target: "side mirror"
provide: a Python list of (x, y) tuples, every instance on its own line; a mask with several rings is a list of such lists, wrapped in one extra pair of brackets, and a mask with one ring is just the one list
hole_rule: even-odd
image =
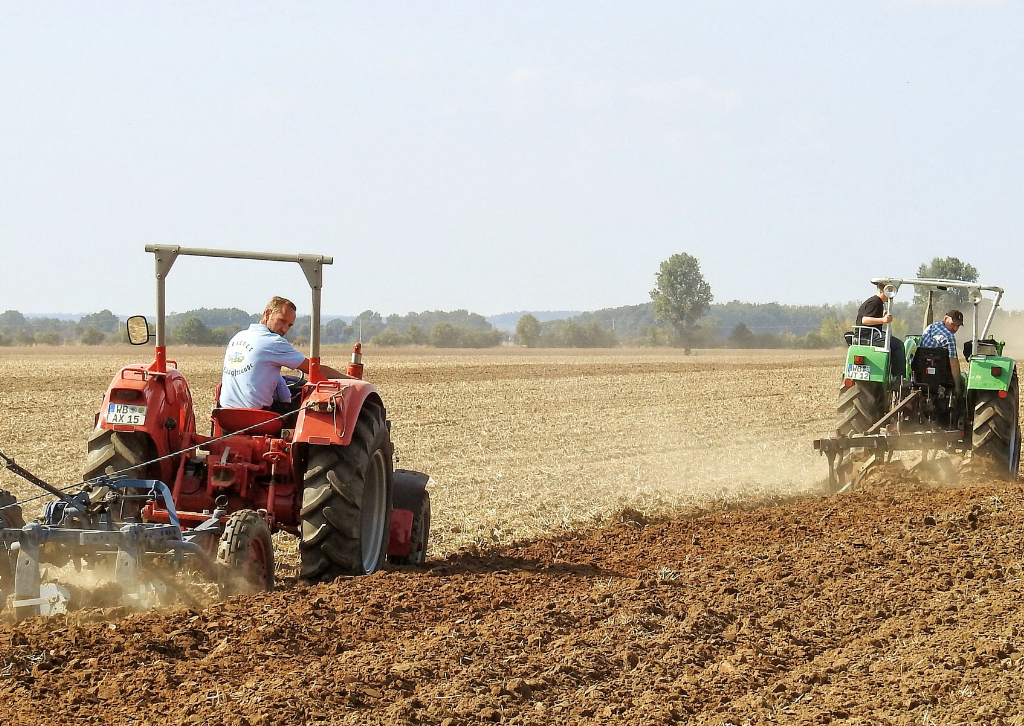
[(143, 345), (149, 342), (150, 338), (149, 325), (147, 319), (143, 316), (139, 315), (128, 318), (126, 325), (129, 342), (133, 345)]

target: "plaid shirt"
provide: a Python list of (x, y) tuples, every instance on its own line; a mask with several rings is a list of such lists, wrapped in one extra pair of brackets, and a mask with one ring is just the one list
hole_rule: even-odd
[(919, 347), (936, 348), (946, 348), (949, 352), (950, 360), (955, 360), (958, 356), (955, 336), (945, 325), (941, 320), (928, 326), (925, 330), (920, 340)]

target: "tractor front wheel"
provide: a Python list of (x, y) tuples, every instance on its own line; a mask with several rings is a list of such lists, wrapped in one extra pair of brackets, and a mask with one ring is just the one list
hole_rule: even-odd
[(392, 444), (382, 408), (366, 403), (360, 413), (349, 446), (310, 446), (302, 498), (300, 555), (302, 580), (311, 583), (331, 581), (336, 577), (369, 574), (380, 568), (384, 561), (388, 542), (393, 488)]
[(239, 510), (231, 514), (219, 542), (216, 560), (224, 569), (221, 585), (222, 595), (229, 596), (251, 592), (274, 590), (274, 552), (270, 529), (263, 516), (252, 510)]
[(1019, 407), (1019, 386), (1017, 376), (1013, 375), (1005, 397), (1001, 397), (997, 391), (979, 391), (975, 398), (973, 407), (972, 456), (981, 456), (991, 461), (1012, 480), (1017, 478), (1020, 459), (1021, 440), (1018, 416)]

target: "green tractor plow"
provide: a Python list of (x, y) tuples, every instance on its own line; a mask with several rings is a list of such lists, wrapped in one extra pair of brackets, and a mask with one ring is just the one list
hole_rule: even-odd
[[(906, 365), (894, 371), (892, 322), (880, 330), (874, 327), (857, 327), (846, 336), (849, 347), (838, 400), (835, 430), (832, 436), (814, 441), (814, 448), (828, 460), (830, 492), (842, 492), (854, 487), (874, 464), (890, 462), (896, 452), (919, 452), (918, 467), (941, 479), (955, 476), (956, 467), (950, 454), (975, 462), (985, 461), (989, 471), (1009, 479), (1017, 479), (1021, 448), (1021, 427), (1019, 419), (1019, 385), (1016, 361), (1004, 355), (1004, 343), (989, 336), (991, 327), (1004, 290), (957, 280), (880, 278), (871, 281), (884, 287), (887, 312), (902, 286), (911, 286), (925, 297), (924, 329), (935, 320), (934, 301), (935, 293), (955, 289), (965, 290), (973, 311), (972, 339), (962, 345), (966, 369), (957, 375), (947, 349), (920, 347), (921, 335), (909, 335), (904, 343)], [(983, 323), (980, 317), (983, 300), (991, 304)]]

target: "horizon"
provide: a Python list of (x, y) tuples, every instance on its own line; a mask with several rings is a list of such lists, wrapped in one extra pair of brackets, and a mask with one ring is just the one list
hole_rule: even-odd
[[(545, 315), (565, 312), (569, 317), (649, 303), (649, 300), (644, 303), (627, 304), (615, 307), (573, 311), (529, 310), (512, 311), (492, 314), (482, 313), (466, 308), (454, 308), (450, 310), (442, 310), (438, 308), (429, 308), (424, 310), (386, 313), (375, 311), (386, 321), (392, 315), (402, 316), (427, 312), (453, 312), (457, 310), (463, 310), (480, 315), (487, 320), (515, 315)], [(738, 300), (732, 300), (724, 302), (712, 301), (711, 306), (735, 303), (754, 306), (777, 305), (796, 308), (843, 307), (855, 304), (859, 305), (863, 300), (849, 300), (841, 302), (803, 304), (785, 303), (777, 301), (753, 302)], [(105, 309), (74, 313), (60, 312), (38, 313), (12, 309), (31, 319), (47, 318), (74, 322), (82, 317), (107, 310)], [(321, 312), (321, 319), (324, 324), (332, 319), (355, 319), (360, 313), (340, 313)], [(109, 311), (122, 321), (133, 315), (141, 314), (152, 320), (155, 316), (151, 314), (134, 312), (128, 313)], [(168, 311), (167, 317), (196, 312), (203, 308), (194, 308), (189, 310), (175, 311)], [(1024, 309), (1009, 308), (1004, 305), (1000, 305), (999, 311), (1010, 314), (1022, 313)], [(300, 307), (297, 319), (308, 318), (311, 314), (302, 312)], [(248, 315), (256, 315), (259, 311), (249, 312), (237, 307)], [(897, 302), (912, 304), (908, 301), (901, 300)], [(550, 318), (556, 320), (562, 318)]]

